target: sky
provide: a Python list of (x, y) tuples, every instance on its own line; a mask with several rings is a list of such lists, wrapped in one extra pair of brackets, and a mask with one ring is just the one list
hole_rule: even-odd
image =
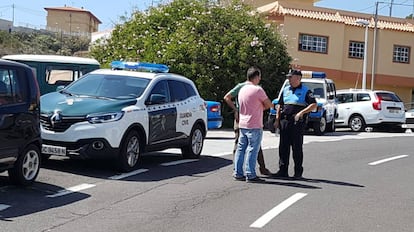
[[(44, 29), (46, 26), (46, 17), (47, 13), (44, 7), (61, 7), (65, 5), (79, 8), (83, 7), (84, 9), (89, 11), (102, 21), (99, 27), (100, 31), (112, 28), (118, 22), (120, 16), (128, 16), (135, 10), (144, 10), (151, 6), (155, 6), (163, 0), (117, 0), (114, 2), (106, 0), (0, 0), (0, 19), (14, 21), (14, 26), (21, 26)], [(365, 13), (374, 15), (377, 0), (321, 0), (314, 5), (316, 6)], [(392, 16), (404, 18), (414, 12), (414, 0), (380, 0), (378, 6), (378, 11), (380, 15), (390, 16), (390, 2), (394, 3), (392, 9)]]

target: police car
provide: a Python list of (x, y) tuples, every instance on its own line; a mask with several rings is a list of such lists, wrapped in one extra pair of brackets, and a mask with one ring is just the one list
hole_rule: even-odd
[[(330, 79), (326, 78), (326, 74), (323, 72), (301, 71), (302, 75), (302, 79), (301, 83), (307, 86), (312, 92), (317, 102), (317, 109), (309, 114), (307, 118), (307, 129), (312, 129), (316, 135), (322, 135), (326, 132), (333, 132), (336, 130), (335, 125), (335, 119), (338, 115), (337, 105), (336, 100), (336, 87), (334, 81)], [(268, 118), (267, 126), (273, 133), (275, 129), (273, 125), (275, 119), (276, 111), (276, 105), (278, 104), (278, 100), (283, 89), (288, 85), (289, 85), (289, 81), (286, 79), (279, 93), (278, 98), (272, 101), (274, 107), (270, 110)]]
[(41, 133), (43, 141), (42, 152), (46, 157), (53, 155), (83, 158), (115, 158), (121, 171), (129, 171), (135, 169), (139, 159), (144, 152), (161, 150), (169, 148), (181, 148), (183, 158), (198, 158), (201, 153), (207, 130), (207, 115), (205, 102), (200, 96), (193, 82), (189, 79), (176, 74), (168, 73), (168, 67), (164, 65), (148, 63), (113, 61), (111, 69), (99, 69), (91, 72), (57, 92), (46, 94), (41, 97)]

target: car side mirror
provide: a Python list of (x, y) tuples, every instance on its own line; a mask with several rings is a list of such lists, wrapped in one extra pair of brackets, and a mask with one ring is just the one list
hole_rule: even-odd
[(58, 86), (57, 86), (56, 90), (57, 92), (60, 91), (66, 87), (64, 85), (60, 85)]
[(151, 94), (149, 99), (150, 100), (145, 103), (148, 105), (161, 104), (166, 103), (166, 99), (167, 99), (165, 95), (159, 94)]

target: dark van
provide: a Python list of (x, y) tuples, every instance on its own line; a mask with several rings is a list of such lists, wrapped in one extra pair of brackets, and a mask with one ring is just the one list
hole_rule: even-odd
[(16, 55), (8, 55), (1, 57), (4, 59), (26, 64), (30, 66), (34, 70), (40, 89), (41, 95), (56, 91), (58, 86), (64, 86), (76, 80), (85, 74), (100, 68), (100, 64), (97, 60), (90, 58), (76, 57), (72, 56), (50, 55), (41, 55), (21, 54)]
[(40, 149), (41, 145), (39, 114), (40, 110), (40, 93), (37, 81), (33, 72), (29, 66), (19, 63), (0, 59), (0, 172), (8, 171), (10, 179), (13, 183), (26, 186), (32, 184), (38, 175), (41, 163)]

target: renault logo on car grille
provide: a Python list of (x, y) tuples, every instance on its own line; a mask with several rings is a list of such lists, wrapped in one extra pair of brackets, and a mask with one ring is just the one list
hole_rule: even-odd
[(57, 110), (55, 110), (53, 114), (50, 118), (50, 122), (53, 128), (54, 127), (56, 126), (54, 125), (61, 123), (62, 119), (61, 112)]

